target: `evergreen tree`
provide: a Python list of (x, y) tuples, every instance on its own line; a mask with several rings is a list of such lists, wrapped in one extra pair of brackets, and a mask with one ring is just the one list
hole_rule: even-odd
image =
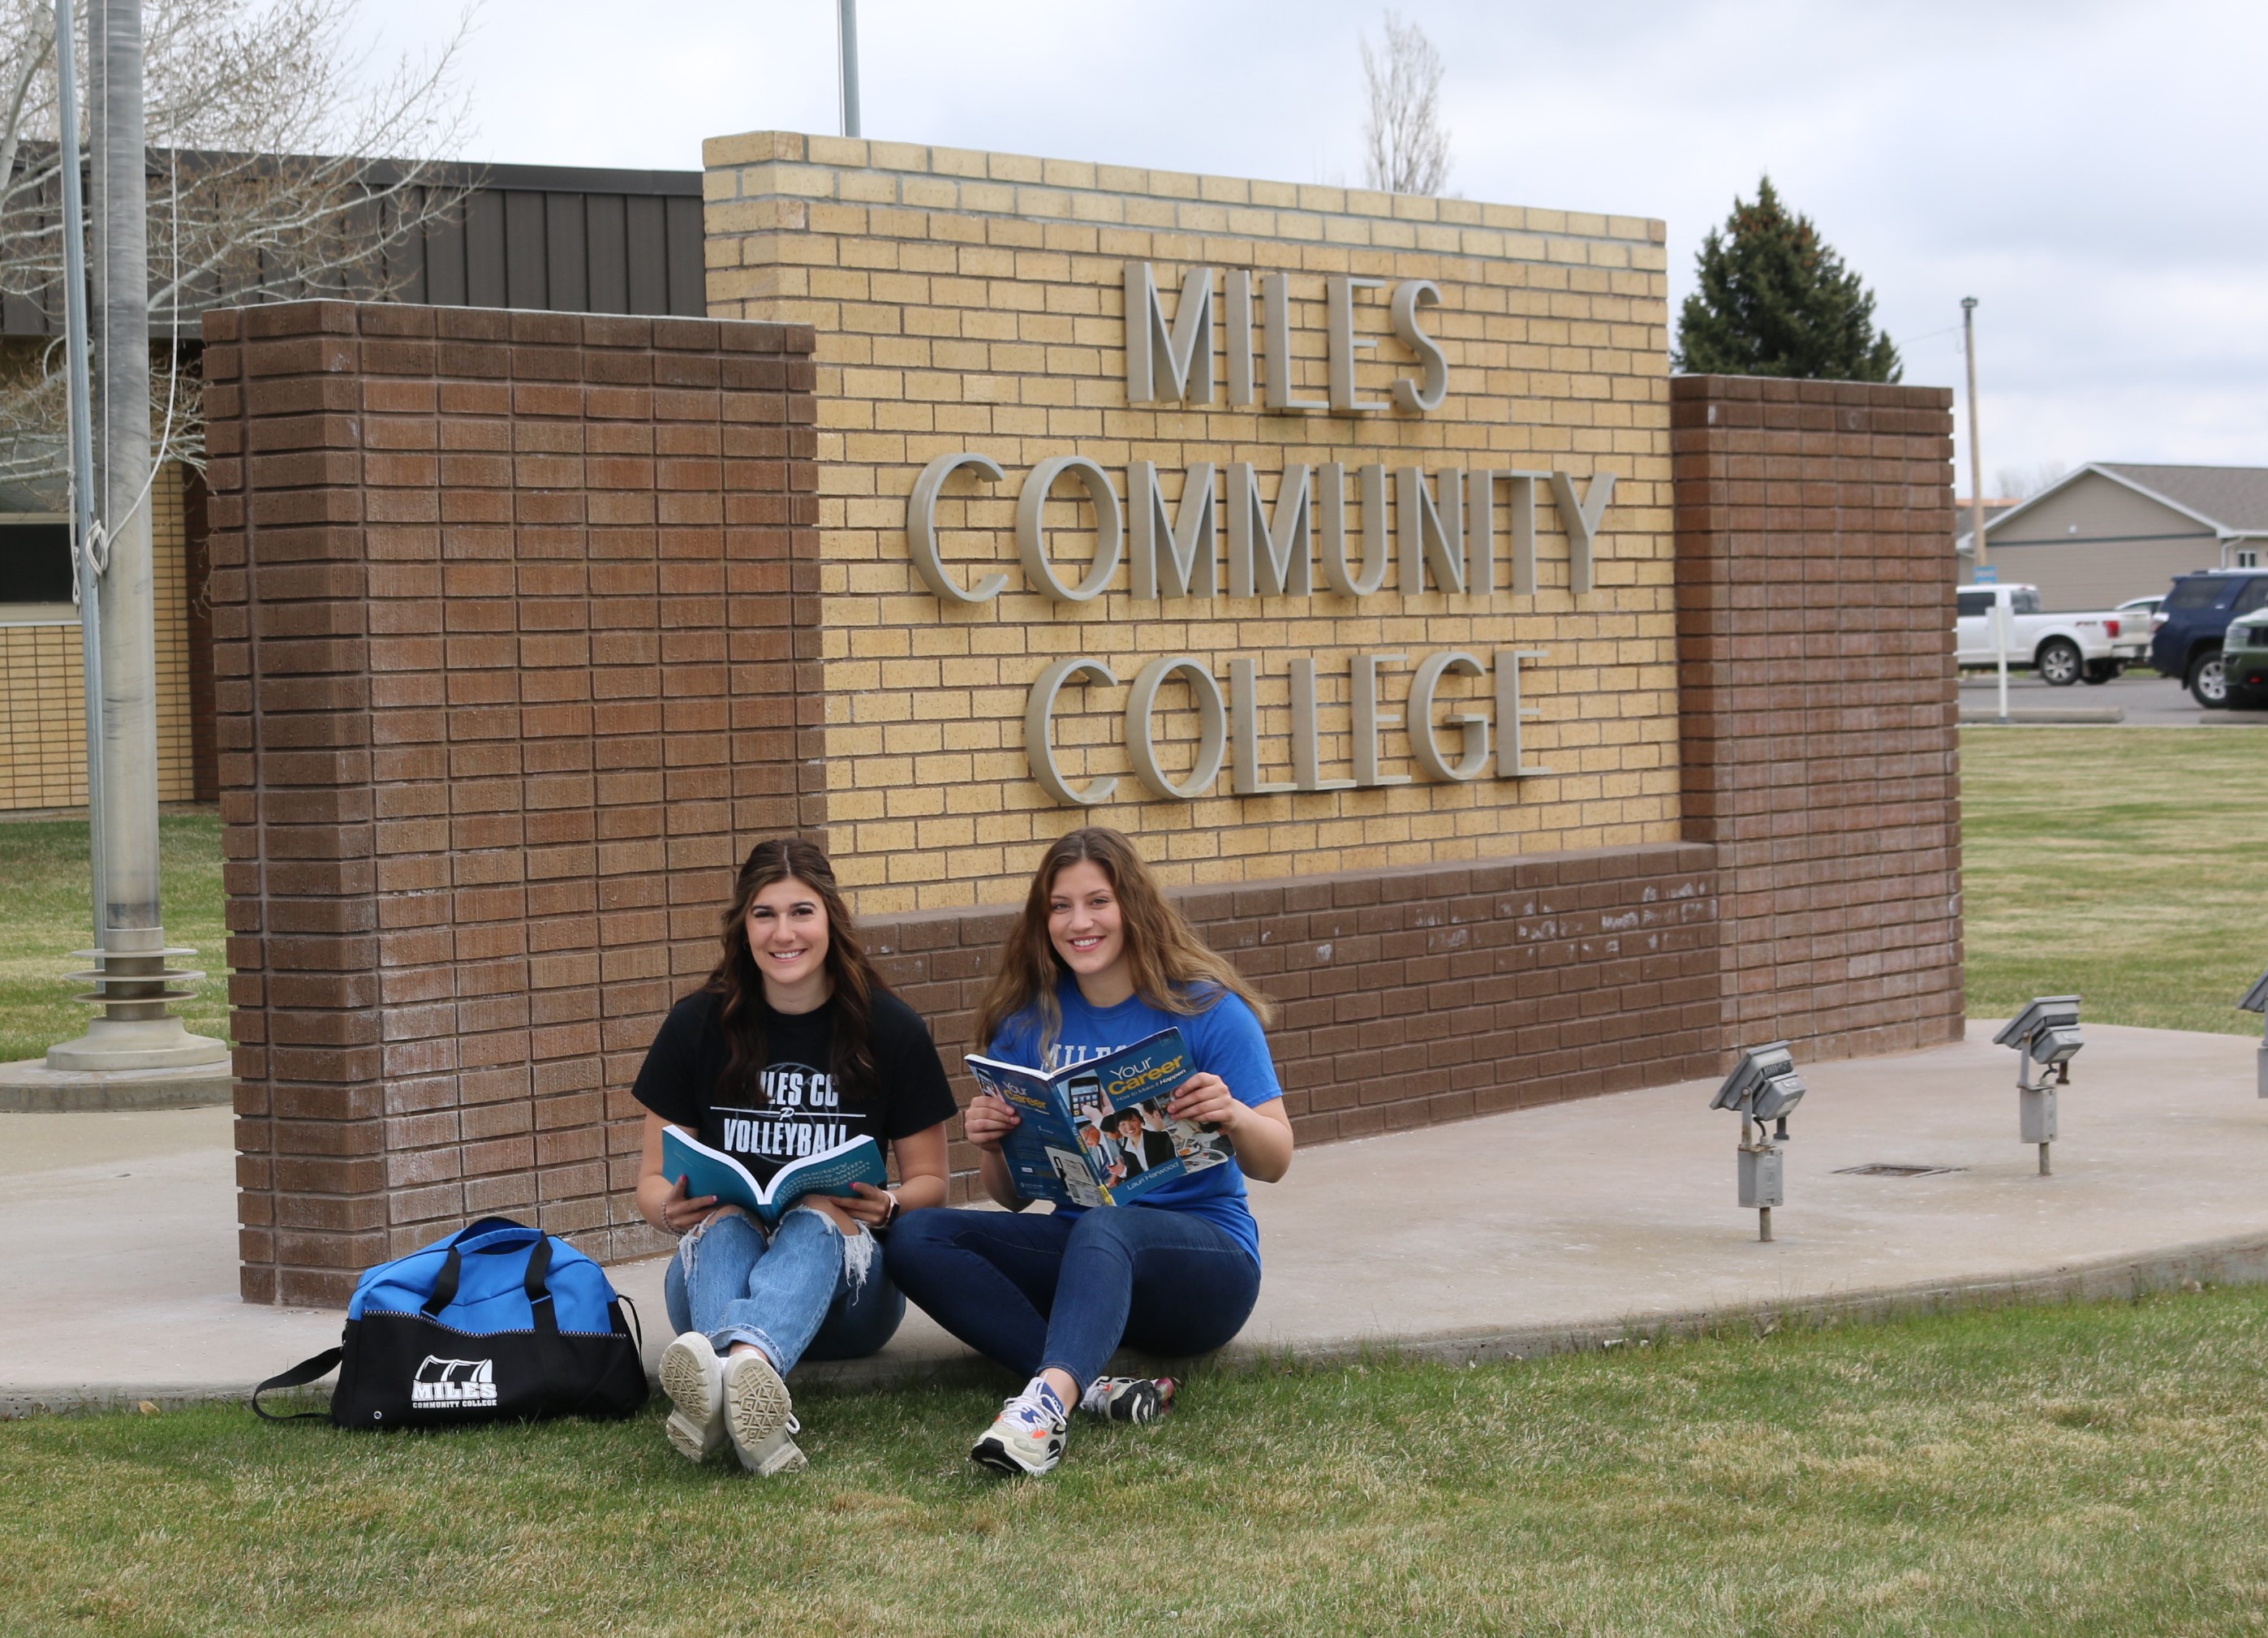
[(1902, 361), (1889, 336), (1876, 334), (1873, 321), (1874, 299), (1805, 216), (1789, 214), (1766, 175), (1752, 204), (1737, 198), (1723, 231), (1711, 229), (1697, 257), (1699, 289), (1683, 305), (1673, 363), (1685, 373), (1893, 382), (1902, 376)]

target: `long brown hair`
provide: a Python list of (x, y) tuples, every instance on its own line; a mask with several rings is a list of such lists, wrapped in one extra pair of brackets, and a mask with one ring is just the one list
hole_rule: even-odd
[(721, 932), (723, 954), (704, 987), (724, 998), (718, 1022), (729, 1044), (729, 1059), (713, 1095), (718, 1102), (746, 1097), (762, 1108), (770, 1099), (753, 1073), (764, 1058), (763, 1022), (770, 1010), (764, 1002), (762, 976), (748, 944), (745, 925), (750, 906), (759, 892), (778, 882), (791, 879), (811, 888), (825, 910), (829, 941), (824, 963), (835, 1011), (830, 1071), (837, 1094), (847, 1102), (865, 1101), (879, 1090), (880, 1074), (869, 1037), (874, 996), (882, 987), (857, 933), (825, 852), (807, 840), (788, 837), (762, 841), (751, 849), (738, 874), (732, 903), (724, 913)]
[(978, 1011), (977, 1040), (987, 1045), (1007, 1020), (1036, 1006), (1041, 1025), (1040, 1051), (1047, 1054), (1060, 1033), (1062, 1022), (1056, 987), (1067, 969), (1049, 936), (1049, 903), (1057, 875), (1075, 862), (1092, 861), (1104, 873), (1119, 904), (1127, 958), (1137, 995), (1159, 1010), (1186, 1016), (1207, 1010), (1226, 992), (1241, 998), (1265, 1025), (1272, 1019), (1272, 1006), (1200, 937), (1164, 896), (1130, 839), (1113, 828), (1087, 827), (1067, 833), (1049, 847), (1035, 872), (1026, 903), (1005, 944), (999, 970)]

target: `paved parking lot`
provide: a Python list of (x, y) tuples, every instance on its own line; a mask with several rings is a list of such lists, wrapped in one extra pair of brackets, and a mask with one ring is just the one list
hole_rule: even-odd
[[(2206, 711), (2199, 708), (2178, 682), (2146, 671), (2132, 673), (2102, 685), (2076, 684), (2060, 688), (2048, 686), (2027, 671), (2009, 674), (2011, 712), (2040, 708), (2076, 710), (2117, 708), (2124, 712), (2123, 727), (2268, 727), (2268, 711)], [(1992, 674), (1962, 674), (1959, 703), (1964, 716), (1997, 711), (1997, 680)]]

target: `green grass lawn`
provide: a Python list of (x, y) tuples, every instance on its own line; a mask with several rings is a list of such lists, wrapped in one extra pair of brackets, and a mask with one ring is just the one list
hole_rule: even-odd
[(2268, 926), (2260, 868), (2268, 832), (2268, 737), (2252, 729), (1983, 729), (1964, 732), (1962, 747), (1967, 1012), (1974, 1018), (2007, 1018), (2032, 995), (2079, 992), (2086, 1021), (2255, 1035), (2262, 1024), (2233, 1006), (2268, 964)]
[(1874, 1327), (1747, 1336), (1471, 1369), (1399, 1364), (1197, 1380), (1174, 1418), (1150, 1429), (1081, 1424), (1064, 1466), (1045, 1480), (1003, 1481), (975, 1470), (963, 1453), (997, 1401), (974, 1389), (803, 1395), (806, 1472), (757, 1481), (723, 1464), (696, 1472), (666, 1449), (653, 1413), (633, 1422), (393, 1436), (256, 1424), (243, 1409), (32, 1420), (0, 1429), (0, 1629), (35, 1634), (2240, 1634), (2268, 1627), (2268, 1292), (2246, 1288), (2102, 1306), (2006, 1310)]
[[(61, 975), (92, 964), (69, 960), (70, 951), (88, 948), (92, 941), (88, 832), (85, 821), (0, 822), (0, 881), (7, 882), (7, 912), (0, 918), (0, 1061), (37, 1058), (51, 1045), (83, 1034), (92, 1009), (71, 998), (83, 987), (61, 983)], [(219, 819), (213, 814), (165, 815), (159, 821), (164, 919), (169, 943), (194, 947), (200, 954), (188, 964), (208, 971), (195, 1000), (182, 1009), (190, 1029), (201, 1034), (227, 1038), (224, 902)]]

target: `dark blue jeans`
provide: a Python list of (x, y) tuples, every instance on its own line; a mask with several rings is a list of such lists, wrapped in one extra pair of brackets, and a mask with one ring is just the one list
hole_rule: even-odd
[(909, 1212), (893, 1228), (885, 1251), (890, 1278), (908, 1296), (959, 1339), (1026, 1379), (1048, 1368), (1064, 1370), (1084, 1389), (1122, 1344), (1154, 1354), (1182, 1357), (1211, 1352), (1233, 1338), (1248, 1318), (1258, 1295), (1261, 1271), (1254, 1258), (1226, 1231), (1194, 1213), (1130, 1206), (1094, 1209), (1076, 1216), (934, 1208)]

